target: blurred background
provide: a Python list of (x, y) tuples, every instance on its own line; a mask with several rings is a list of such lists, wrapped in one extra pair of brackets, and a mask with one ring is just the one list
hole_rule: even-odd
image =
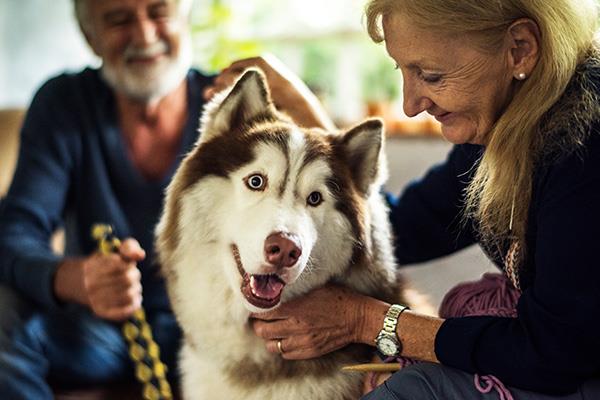
[[(365, 33), (362, 18), (364, 0), (195, 0), (191, 19), (195, 52), (195, 65), (206, 72), (216, 72), (236, 59), (269, 52), (279, 57), (316, 92), (339, 125), (354, 123), (366, 115), (381, 115), (387, 119), (390, 133), (421, 134), (435, 134), (440, 130), (434, 120), (424, 116), (409, 122), (404, 118), (401, 107), (401, 80), (392, 60), (387, 57), (384, 46), (373, 44)], [(90, 64), (99, 64), (80, 35), (73, 16), (71, 0), (2, 0), (0, 7), (0, 108), (27, 106), (35, 89), (50, 76), (68, 69), (76, 70)]]
[[(387, 56), (384, 46), (370, 41), (363, 23), (363, 0), (195, 0), (191, 17), (192, 22), (195, 65), (206, 72), (217, 72), (234, 60), (268, 52), (274, 54), (300, 76), (319, 97), (340, 128), (350, 125), (369, 115), (377, 115), (384, 118), (388, 135), (387, 151), (391, 177), (387, 185), (388, 190), (398, 193), (406, 183), (422, 175), (427, 168), (444, 158), (451, 146), (440, 136), (438, 123), (425, 113), (409, 120), (402, 112), (402, 86), (401, 75)], [(66, 70), (78, 70), (88, 65), (99, 66), (98, 62), (82, 38), (74, 18), (71, 0), (0, 0), (0, 127), (5, 127), (0, 133), (0, 197), (5, 193), (16, 157), (17, 136), (10, 133), (18, 131), (21, 117), (37, 88), (50, 77)], [(458, 281), (477, 278), (482, 272), (493, 268), (478, 248), (474, 247), (455, 255), (420, 266), (407, 267), (406, 271), (417, 288), (428, 294), (435, 307), (445, 292)]]

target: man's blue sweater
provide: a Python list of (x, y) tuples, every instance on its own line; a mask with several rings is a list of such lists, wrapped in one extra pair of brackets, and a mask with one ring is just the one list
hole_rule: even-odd
[(53, 291), (53, 278), (61, 257), (53, 254), (49, 246), (50, 235), (64, 223), (67, 234), (66, 256), (87, 255), (95, 250), (96, 244), (90, 237), (91, 226), (96, 223), (113, 224), (119, 237), (135, 237), (147, 253), (147, 257), (140, 265), (144, 295), (144, 305), (149, 309), (170, 309), (163, 281), (159, 276), (153, 250), (153, 230), (161, 211), (164, 191), (183, 155), (191, 148), (198, 136), (199, 115), (203, 105), (202, 90), (212, 80), (193, 70), (187, 74), (188, 106), (187, 120), (180, 145), (179, 156), (161, 181), (150, 181), (144, 178), (131, 162), (119, 127), (114, 97), (97, 70), (87, 69), (80, 73), (62, 75), (47, 82), (36, 94), (29, 109), (22, 129), (20, 155), (13, 182), (0, 211), (0, 281), (14, 287), (30, 299), (46, 307), (58, 306)]

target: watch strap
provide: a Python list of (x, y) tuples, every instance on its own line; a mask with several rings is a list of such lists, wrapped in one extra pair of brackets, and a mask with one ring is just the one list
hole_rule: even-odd
[(406, 310), (408, 307), (397, 304), (392, 304), (388, 310), (384, 319), (383, 326), (383, 330), (391, 334), (397, 335), (396, 330), (399, 318), (402, 312)]

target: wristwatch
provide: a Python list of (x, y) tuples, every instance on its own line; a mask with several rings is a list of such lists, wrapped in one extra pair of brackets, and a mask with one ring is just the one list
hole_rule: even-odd
[(384, 319), (383, 328), (379, 333), (375, 341), (378, 350), (385, 356), (399, 356), (402, 350), (402, 344), (396, 332), (396, 328), (398, 323), (398, 320), (402, 312), (409, 308), (398, 304), (392, 304), (388, 310)]

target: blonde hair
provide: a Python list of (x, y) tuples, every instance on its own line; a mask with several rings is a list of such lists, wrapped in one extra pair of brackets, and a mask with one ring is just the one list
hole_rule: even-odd
[(467, 188), (465, 202), (465, 216), (473, 217), (478, 226), (481, 241), (489, 250), (496, 249), (508, 238), (515, 238), (524, 242), (528, 210), (531, 199), (533, 169), (540, 150), (544, 142), (544, 133), (539, 128), (543, 116), (561, 97), (576, 69), (593, 46), (598, 17), (596, 0), (369, 0), (366, 9), (367, 32), (375, 42), (383, 42), (382, 18), (395, 13), (407, 14), (417, 26), (446, 34), (457, 34), (470, 39), (474, 44), (491, 51), (498, 50), (508, 29), (513, 22), (521, 18), (531, 19), (537, 24), (540, 31), (540, 56), (535, 68), (527, 79), (516, 87), (512, 100), (487, 136), (486, 149), (480, 161), (473, 179)]

